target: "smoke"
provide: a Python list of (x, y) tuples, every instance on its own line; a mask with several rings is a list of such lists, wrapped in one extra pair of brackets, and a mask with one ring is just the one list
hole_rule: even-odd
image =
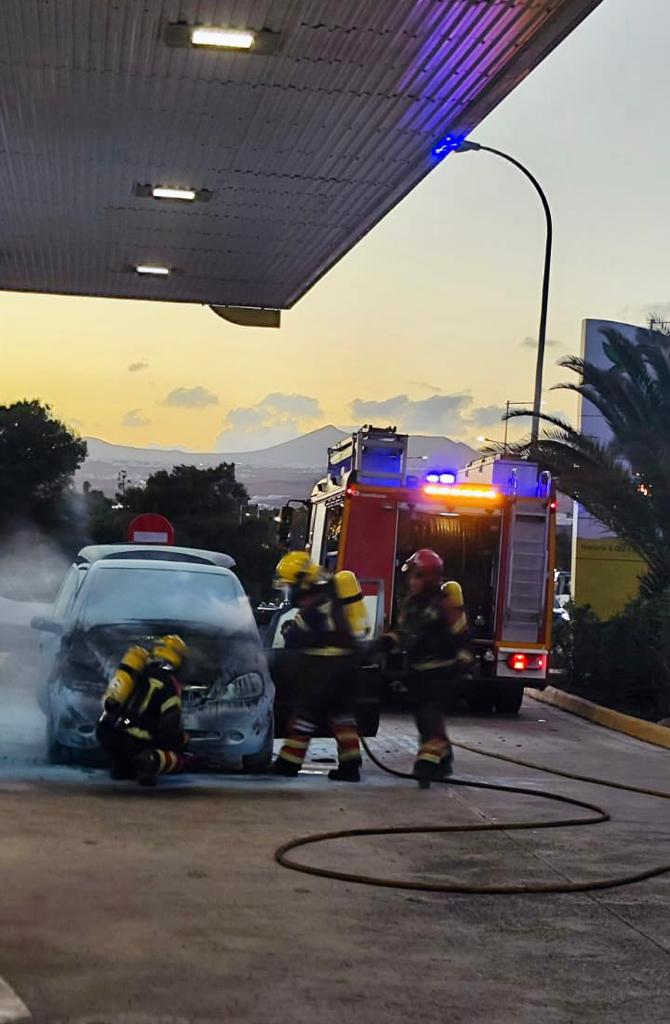
[(42, 635), (29, 627), (33, 616), (50, 614), (54, 597), (68, 567), (68, 561), (59, 549), (35, 527), (25, 523), (0, 539), (0, 768), (13, 764), (43, 763), (45, 752), (45, 717), (38, 704), (38, 699), (41, 682), (39, 642)]

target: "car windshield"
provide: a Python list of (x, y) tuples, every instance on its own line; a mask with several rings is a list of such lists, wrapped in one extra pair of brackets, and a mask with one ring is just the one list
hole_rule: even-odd
[(252, 617), (247, 600), (234, 577), (212, 572), (195, 572), (184, 569), (162, 569), (138, 566), (134, 567), (111, 567), (90, 575), (82, 594), (82, 603), (79, 615), (79, 625), (86, 629), (105, 624), (156, 620), (203, 624), (226, 628), (243, 628)]

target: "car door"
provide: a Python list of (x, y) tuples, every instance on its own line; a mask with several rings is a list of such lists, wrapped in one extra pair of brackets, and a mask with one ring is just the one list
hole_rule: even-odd
[[(66, 574), (54, 602), (51, 617), (65, 632), (70, 622), (74, 601), (84, 576), (84, 566), (73, 565)], [(45, 689), (51, 676), (55, 661), (60, 650), (62, 636), (51, 632), (41, 631), (39, 643), (40, 679), (40, 693)]]

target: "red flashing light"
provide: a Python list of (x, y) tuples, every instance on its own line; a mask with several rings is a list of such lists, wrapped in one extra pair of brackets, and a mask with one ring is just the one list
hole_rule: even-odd
[(345, 492), (346, 496), (357, 496), (359, 492), (358, 493), (358, 489), (350, 485), (351, 486), (347, 486)]
[(520, 672), (529, 670), (533, 671), (544, 672), (546, 665), (546, 655), (540, 655), (535, 656), (520, 652), (510, 654), (507, 660), (508, 667), (515, 671)]
[(549, 504), (549, 509), (555, 512), (558, 506), (558, 503), (554, 498)]

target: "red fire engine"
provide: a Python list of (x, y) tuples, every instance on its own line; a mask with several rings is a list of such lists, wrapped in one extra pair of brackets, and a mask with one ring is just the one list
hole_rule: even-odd
[(462, 585), (474, 639), (476, 667), (464, 690), (471, 709), (517, 712), (522, 699), (524, 685), (542, 686), (546, 677), (553, 607), (555, 500), (550, 477), (531, 462), (486, 456), (458, 470), (434, 466), (420, 476), (407, 473), (408, 437), (391, 428), (381, 429), (367, 426), (328, 450), (328, 474), (316, 484), (311, 496), (307, 544), (315, 560), (328, 569), (350, 569), (356, 573), (368, 597), (383, 606), (384, 625), (392, 627), (402, 589), (401, 566), (414, 551), (425, 546), (436, 551), (444, 558), (446, 579), (457, 579)]

